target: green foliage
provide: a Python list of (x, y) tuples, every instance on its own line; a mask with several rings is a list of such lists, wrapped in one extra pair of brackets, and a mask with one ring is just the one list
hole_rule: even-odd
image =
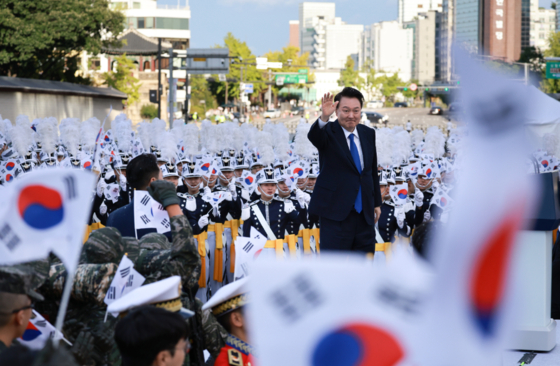
[[(241, 71), (244, 82), (257, 81), (263, 81), (261, 70), (257, 70), (255, 65), (243, 65), (238, 62), (239, 59), (235, 59), (236, 61), (230, 65), (230, 72), (227, 76), (227, 79), (233, 79), (237, 81), (228, 83), (228, 99), (233, 98), (238, 98), (240, 94), (239, 86), (241, 79)], [(216, 48), (220, 48), (225, 47), (229, 48), (229, 53), (230, 57), (242, 57), (242, 63), (255, 63), (255, 57), (245, 42), (242, 42), (238, 39), (230, 32), (225, 37), (223, 46), (217, 44)], [(214, 80), (209, 83), (210, 89), (217, 99), (220, 104), (225, 101), (225, 86), (226, 82), (219, 82), (217, 76), (214, 76)], [(254, 93), (258, 95), (264, 88), (264, 83), (254, 83)]]
[(353, 87), (358, 89), (362, 89), (366, 81), (359, 75), (359, 71), (354, 69), (355, 67), (355, 63), (351, 56), (348, 56), (344, 68), (341, 72), (339, 82), (342, 86), (347, 87)]
[(207, 109), (212, 109), (217, 107), (217, 103), (215, 98), (211, 91), (210, 92), (209, 84), (205, 78), (201, 75), (193, 75), (190, 80), (191, 90), (191, 107), (190, 112), (192, 113), (197, 112), (199, 115), (204, 116)]
[(125, 18), (122, 13), (109, 9), (107, 0), (3, 0), (0, 9), (0, 75), (4, 75), (90, 84), (89, 79), (76, 75), (80, 65), (79, 58), (81, 52), (85, 51), (91, 54), (99, 54), (103, 47), (118, 44), (115, 36), (122, 32)]
[[(544, 56), (549, 57), (560, 57), (560, 32), (555, 33), (551, 33), (548, 40), (549, 45), (549, 49), (544, 52)], [(542, 73), (543, 79), (541, 83), (541, 87), (545, 93), (560, 93), (560, 80), (556, 79), (546, 79), (546, 69), (543, 67)]]
[(157, 107), (153, 104), (146, 104), (141, 107), (140, 115), (143, 118), (151, 120), (157, 117), (158, 115), (158, 111)]
[(102, 75), (105, 84), (127, 94), (128, 96), (127, 105), (132, 105), (140, 99), (139, 90), (140, 84), (137, 78), (133, 77), (132, 72), (135, 67), (134, 62), (126, 57), (126, 53), (114, 60), (117, 62), (117, 72), (109, 72)]
[[(273, 72), (297, 72), (301, 69), (308, 69), (308, 81), (315, 81), (315, 75), (309, 71), (309, 67), (303, 66), (308, 64), (309, 52), (299, 56), (299, 47), (287, 46), (282, 49), (282, 51), (270, 51), (263, 56), (267, 57), (269, 62), (282, 62), (283, 66), (281, 69), (274, 69)], [(272, 91), (274, 95), (278, 95), (279, 90), (285, 86), (272, 85)], [(289, 87), (297, 88), (301, 88), (305, 86), (305, 84), (290, 84)], [(268, 74), (264, 73), (264, 78), (268, 81)], [(287, 95), (283, 95), (284, 100), (289, 100)], [(298, 99), (297, 96), (291, 99)], [(290, 61), (291, 59), (291, 65), (295, 65), (290, 67)], [(271, 81), (274, 81), (274, 75)]]

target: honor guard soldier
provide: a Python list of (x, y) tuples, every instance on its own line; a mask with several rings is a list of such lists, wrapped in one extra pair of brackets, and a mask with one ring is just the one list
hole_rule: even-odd
[(229, 334), (226, 340), (226, 344), (222, 349), (214, 364), (216, 366), (254, 366), (254, 348), (248, 343), (246, 318), (244, 312), (244, 307), (247, 303), (247, 299), (246, 288), (247, 278), (233, 282), (225, 286), (218, 290), (214, 296), (202, 307), (203, 310), (210, 309), (221, 325), (226, 329)]
[(424, 165), (420, 170), (418, 174), (418, 178), (416, 184), (415, 201), (418, 206), (419, 200), (422, 200), (422, 207), (416, 211), (415, 226), (418, 226), (424, 222), (430, 220), (432, 216), (430, 209), (430, 204), (434, 193), (432, 187), (435, 174), (431, 169), (430, 165)]
[(202, 232), (206, 231), (210, 219), (214, 220), (211, 204), (204, 200), (202, 192), (200, 192), (200, 186), (202, 179), (202, 172), (195, 162), (191, 162), (183, 165), (183, 175), (185, 186), (188, 192), (184, 193), (178, 193), (178, 195), (181, 200), (181, 208), (183, 212), (188, 219), (193, 229), (193, 234), (198, 235)]
[(243, 235), (250, 238), (251, 227), (253, 227), (269, 239), (265, 248), (275, 248), (277, 256), (282, 255), (283, 249), (283, 240), (286, 229), (290, 221), (297, 222), (298, 218), (298, 212), (291, 200), (283, 201), (274, 197), (277, 187), (277, 182), (273, 168), (268, 167), (263, 170), (263, 178), (259, 181), (257, 189), (261, 192), (260, 199), (252, 202), (245, 212), (244, 216)]
[(178, 168), (172, 163), (168, 161), (164, 164), (160, 166), (160, 170), (162, 171), (162, 175), (164, 180), (169, 181), (174, 184), (174, 185), (177, 189), (178, 186), (180, 177), (179, 178)]

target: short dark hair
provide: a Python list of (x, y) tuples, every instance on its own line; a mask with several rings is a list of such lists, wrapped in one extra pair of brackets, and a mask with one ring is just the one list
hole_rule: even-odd
[(355, 98), (359, 100), (361, 108), (362, 107), (363, 107), (364, 100), (364, 96), (363, 95), (358, 89), (351, 87), (345, 87), (342, 91), (337, 94), (334, 99), (335, 102), (340, 102), (342, 98), (342, 97), (351, 98)]
[(151, 366), (160, 351), (169, 350), (172, 356), (174, 356), (175, 348), (178, 342), (189, 337), (190, 333), (189, 327), (186, 321), (180, 314), (152, 306), (142, 306), (132, 311), (117, 323), (115, 330), (115, 340), (121, 354), (123, 366)]
[(127, 183), (134, 189), (146, 189), (152, 177), (158, 179), (160, 170), (157, 164), (157, 160), (155, 156), (156, 155), (144, 153), (137, 156), (128, 163), (126, 170)]
[(231, 333), (232, 328), (231, 319), (231, 315), (239, 311), (242, 315), (243, 313), (243, 307), (241, 307), (222, 315), (217, 318), (218, 323), (223, 326), (225, 330), (229, 333)]

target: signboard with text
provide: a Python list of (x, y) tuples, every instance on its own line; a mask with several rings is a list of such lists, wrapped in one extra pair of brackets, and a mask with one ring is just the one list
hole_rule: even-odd
[(546, 78), (549, 79), (560, 79), (560, 62), (547, 62), (546, 65)]
[(275, 80), (277, 85), (290, 84), (306, 84), (308, 81), (308, 75), (306, 74), (278, 74), (276, 75), (275, 76)]

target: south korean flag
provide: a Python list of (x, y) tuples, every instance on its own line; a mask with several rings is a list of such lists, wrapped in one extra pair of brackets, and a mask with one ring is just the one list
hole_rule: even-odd
[[(125, 255), (122, 259), (105, 297), (104, 303), (108, 305), (135, 289), (139, 287), (144, 283), (145, 279), (143, 276), (134, 269), (134, 263)], [(111, 314), (116, 317), (118, 314)]]

